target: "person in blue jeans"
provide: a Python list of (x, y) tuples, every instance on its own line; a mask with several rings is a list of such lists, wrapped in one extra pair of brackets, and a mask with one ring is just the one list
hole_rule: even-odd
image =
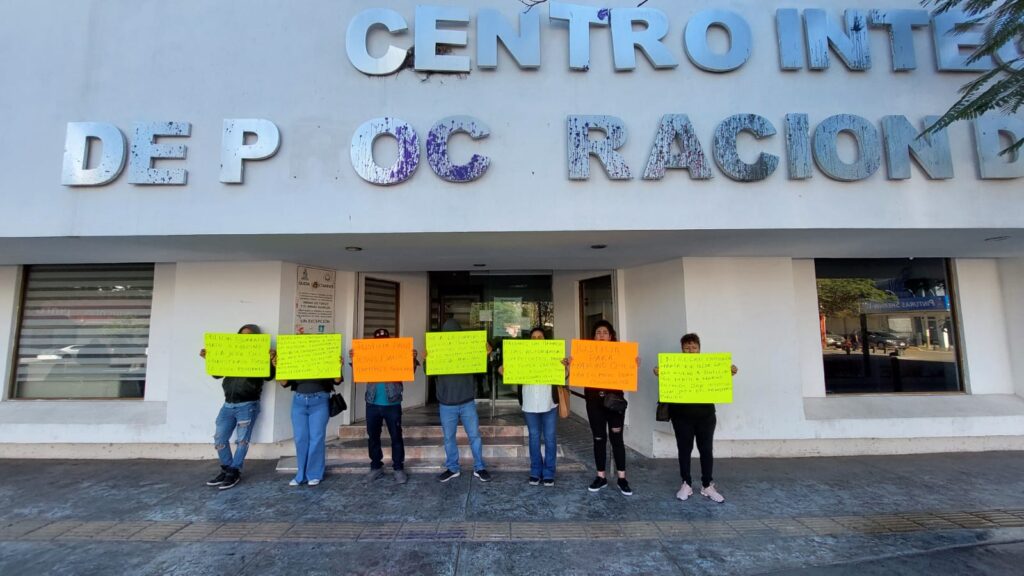
[[(366, 427), (368, 438), (368, 453), (371, 461), (370, 470), (365, 479), (370, 483), (384, 476), (383, 463), (383, 452), (381, 442), (382, 426), (386, 423), (391, 441), (392, 461), (395, 483), (404, 484), (408, 481), (408, 476), (404, 471), (405, 454), (401, 420), (402, 416), (403, 382), (377, 382), (368, 384), (365, 395), (366, 407)], [(390, 338), (390, 332), (384, 327), (374, 331), (373, 338)], [(417, 350), (412, 350), (413, 373), (418, 365)], [(350, 351), (350, 359), (354, 359), (354, 351)]]
[[(557, 384), (547, 385), (519, 385), (517, 396), (527, 424), (529, 437), (528, 442), (531, 465), (528, 483), (533, 486), (541, 484), (552, 488), (555, 484), (557, 453), (556, 427), (559, 401)], [(545, 339), (544, 328), (534, 327), (529, 335), (531, 339)], [(498, 371), (504, 376), (504, 366), (499, 366)], [(543, 453), (541, 449), (542, 436), (544, 445)]]
[[(460, 419), (469, 440), (474, 462), (474, 476), (482, 482), (490, 482), (491, 478), (482, 456), (482, 442), (479, 431), (479, 421), (475, 400), (476, 387), (473, 374), (456, 374), (436, 376), (436, 397), (439, 404), (439, 411), (444, 438), (444, 444), (446, 456), (445, 469), (438, 477), (439, 482), (445, 482), (460, 476), (459, 453), (456, 437), (458, 424)], [(460, 331), (461, 327), (455, 319), (448, 319), (442, 327), (442, 331)], [(490, 345), (487, 345), (487, 354), (491, 352)], [(424, 364), (427, 360), (427, 353), (424, 352)]]
[[(220, 462), (221, 472), (215, 477), (206, 482), (207, 486), (217, 487), (221, 490), (231, 489), (240, 481), (242, 469), (258, 414), (260, 410), (260, 399), (264, 382), (274, 378), (274, 350), (270, 350), (270, 371), (268, 377), (234, 377), (212, 376), (216, 379), (223, 379), (222, 384), (225, 400), (215, 421), (214, 445)], [(260, 329), (255, 324), (247, 324), (238, 329), (238, 334), (260, 334)], [(233, 454), (230, 443), (232, 434), (235, 434), (236, 448)], [(200, 350), (200, 357), (205, 359), (207, 350), (204, 348)]]
[(295, 477), (289, 482), (289, 486), (298, 486), (305, 482), (311, 487), (319, 485), (324, 478), (326, 463), (326, 429), (330, 417), (328, 402), (335, 385), (344, 380), (340, 374), (338, 378), (307, 379), (291, 381), (279, 380), (281, 386), (290, 388), (293, 393), (291, 416), (297, 463), (297, 471)]

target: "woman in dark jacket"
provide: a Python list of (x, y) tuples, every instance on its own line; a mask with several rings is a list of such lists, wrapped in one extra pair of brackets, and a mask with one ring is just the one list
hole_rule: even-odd
[[(221, 472), (205, 484), (223, 490), (233, 488), (240, 480), (241, 470), (246, 456), (255, 422), (260, 410), (260, 399), (264, 382), (274, 378), (274, 350), (270, 350), (271, 362), (269, 377), (232, 377), (212, 376), (216, 379), (223, 379), (222, 383), (225, 399), (216, 419), (214, 441), (221, 468)], [(238, 334), (260, 334), (260, 328), (253, 324), (247, 324), (238, 329)], [(234, 432), (236, 440), (236, 448), (233, 455), (230, 446), (230, 439)], [(207, 350), (204, 348), (200, 350), (200, 357), (205, 359)]]
[[(607, 458), (607, 445), (610, 440), (617, 473), (617, 485), (622, 495), (631, 496), (633, 492), (626, 479), (626, 468), (623, 429), (627, 404), (623, 391), (597, 388), (585, 388), (585, 395), (587, 414), (593, 436), (594, 454), (596, 469), (596, 477), (587, 489), (591, 492), (596, 492), (607, 486), (606, 472)], [(592, 341), (617, 341), (617, 335), (611, 323), (605, 320), (599, 320), (594, 325), (591, 336)], [(565, 363), (571, 367), (571, 356)]]
[(288, 381), (278, 380), (282, 387), (290, 388), (293, 393), (291, 415), (294, 442), (296, 450), (297, 470), (295, 477), (289, 482), (289, 486), (297, 486), (304, 482), (311, 486), (316, 486), (323, 480), (326, 464), (326, 429), (330, 417), (328, 402), (335, 385), (343, 380), (339, 370), (339, 377)]

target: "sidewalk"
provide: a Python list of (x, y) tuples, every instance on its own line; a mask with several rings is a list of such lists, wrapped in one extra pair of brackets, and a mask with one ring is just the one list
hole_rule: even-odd
[[(249, 462), (240, 485), (222, 492), (203, 485), (216, 471), (215, 462), (151, 461), (0, 461), (0, 574), (296, 574), (316, 572), (335, 574), (727, 574), (790, 573), (798, 569), (830, 573), (957, 573), (974, 565), (987, 573), (1018, 573), (1024, 551), (1024, 453), (1003, 453), (790, 459), (729, 459), (716, 461), (716, 480), (727, 501), (719, 506), (697, 495), (685, 503), (674, 500), (678, 472), (675, 460), (649, 460), (630, 453), (628, 474), (636, 495), (626, 498), (611, 486), (594, 495), (586, 490), (592, 472), (559, 474), (555, 488), (528, 486), (525, 473), (499, 473), (486, 485), (466, 474), (444, 485), (421, 473), (401, 487), (387, 477), (369, 485), (357, 474), (332, 475), (317, 488), (286, 486), (289, 476), (274, 473), (274, 461)], [(586, 430), (575, 421), (566, 425), (562, 440), (577, 458), (589, 463)]]

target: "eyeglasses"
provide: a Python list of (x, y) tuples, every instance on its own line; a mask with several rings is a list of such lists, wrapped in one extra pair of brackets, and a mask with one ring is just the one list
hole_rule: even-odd
[(386, 329), (379, 329), (374, 332), (373, 337), (378, 338), (389, 337), (390, 335), (389, 331)]

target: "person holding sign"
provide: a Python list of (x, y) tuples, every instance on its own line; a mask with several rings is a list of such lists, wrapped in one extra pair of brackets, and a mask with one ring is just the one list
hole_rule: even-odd
[[(402, 415), (403, 381), (368, 383), (365, 395), (366, 407), (366, 426), (368, 437), (368, 451), (371, 462), (370, 470), (366, 478), (370, 483), (384, 476), (381, 442), (382, 426), (386, 423), (391, 441), (392, 461), (395, 483), (404, 484), (409, 480), (404, 470), (404, 444), (401, 421)], [(389, 339), (391, 333), (385, 328), (380, 328), (373, 333), (373, 339)], [(412, 349), (412, 370), (413, 374), (420, 363), (417, 358), (417, 351)], [(354, 349), (348, 352), (353, 363), (357, 362)], [(360, 341), (355, 341), (354, 346)]]
[[(560, 369), (562, 382), (553, 382), (549, 384), (523, 384), (518, 386), (517, 396), (527, 424), (529, 437), (528, 443), (531, 465), (528, 483), (534, 487), (542, 483), (547, 487), (553, 487), (555, 483), (557, 448), (556, 429), (559, 401), (558, 390), (564, 383), (564, 368), (553, 358), (554, 366)], [(544, 328), (534, 327), (530, 334), (530, 340), (545, 340)], [(509, 353), (505, 357), (505, 364), (512, 364), (514, 357)], [(507, 340), (504, 347), (507, 354), (511, 343), (519, 341)], [(499, 374), (505, 375), (505, 365), (497, 367)], [(564, 342), (559, 341), (562, 351), (560, 355), (564, 353)], [(541, 439), (543, 435), (544, 449), (542, 454), (541, 447)]]
[[(206, 482), (207, 486), (217, 487), (222, 491), (234, 487), (240, 480), (241, 472), (257, 417), (260, 411), (260, 400), (264, 382), (274, 378), (273, 360), (275, 351), (271, 348), (269, 361), (264, 355), (264, 368), (270, 363), (266, 376), (236, 376), (228, 374), (212, 375), (216, 379), (221, 379), (225, 400), (215, 421), (214, 443), (220, 463), (221, 471), (217, 476)], [(260, 335), (259, 326), (247, 323), (238, 330), (239, 335)], [(236, 447), (233, 455), (230, 446), (231, 434), (235, 435)], [(200, 358), (207, 359), (207, 350), (204, 346), (199, 352)]]
[[(321, 377), (291, 380), (278, 380), (281, 386), (290, 388), (293, 393), (291, 416), (297, 461), (297, 471), (295, 477), (289, 482), (289, 486), (298, 486), (304, 482), (312, 487), (320, 484), (324, 476), (326, 464), (326, 429), (330, 416), (328, 403), (331, 393), (337, 384), (343, 381), (341, 369), (343, 353), (339, 346), (335, 353), (339, 352), (336, 377)], [(286, 353), (282, 350), (281, 354), (274, 357), (274, 366), (281, 364)], [(315, 338), (323, 335), (301, 335), (300, 339)], [(303, 351), (300, 349), (289, 353), (298, 355)], [(319, 363), (320, 358), (308, 360)], [(284, 359), (291, 364), (290, 359)], [(281, 345), (279, 337), (279, 349)]]
[[(443, 430), (446, 459), (445, 470), (438, 477), (438, 481), (443, 483), (460, 476), (459, 453), (456, 437), (458, 424), (460, 420), (468, 437), (474, 461), (474, 476), (482, 482), (490, 482), (491, 478), (482, 456), (482, 441), (479, 431), (479, 420), (475, 404), (476, 388), (473, 373), (445, 373), (436, 376), (436, 398), (439, 404), (439, 413)], [(454, 318), (449, 318), (442, 327), (442, 332), (458, 332), (462, 330), (461, 325)], [(484, 346), (480, 347), (479, 355), (483, 360), (483, 366), (486, 371), (486, 357), (491, 351), (490, 345), (484, 340)], [(428, 348), (424, 354), (424, 365), (426, 370), (428, 352), (430, 352), (430, 334), (428, 334)], [(428, 369), (427, 374), (432, 374)]]
[[(685, 501), (693, 494), (691, 472), (691, 457), (695, 438), (700, 460), (702, 487), (699, 494), (717, 503), (722, 503), (726, 500), (717, 490), (713, 482), (713, 437), (717, 422), (715, 405), (708, 403), (670, 403), (669, 412), (677, 445), (679, 466), (682, 484), (676, 495), (677, 500)], [(700, 354), (700, 337), (695, 332), (683, 335), (680, 342), (683, 354)], [(731, 365), (731, 375), (737, 374), (738, 370), (735, 365)], [(659, 367), (654, 367), (654, 373), (656, 377), (660, 376)]]
[[(626, 478), (626, 458), (623, 430), (626, 409), (628, 405), (622, 390), (617, 390), (588, 387), (585, 390), (586, 410), (593, 437), (596, 477), (587, 489), (591, 492), (598, 492), (606, 486), (607, 445), (610, 438), (617, 474), (617, 485), (622, 495), (631, 496), (633, 492)], [(617, 342), (617, 335), (611, 323), (605, 320), (599, 320), (593, 326), (591, 340), (602, 342)], [(573, 360), (572, 355), (564, 362), (570, 369)], [(638, 367), (641, 359), (636, 356), (635, 362)]]

